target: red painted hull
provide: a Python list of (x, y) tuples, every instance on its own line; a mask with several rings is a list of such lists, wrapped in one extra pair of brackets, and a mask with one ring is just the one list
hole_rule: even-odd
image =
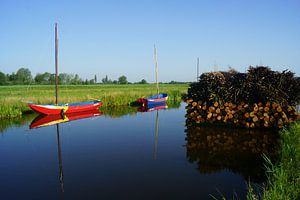
[(70, 113), (63, 116), (59, 114), (55, 115), (40, 115), (34, 119), (31, 123), (29, 127), (32, 129), (33, 128), (37, 128), (52, 125), (79, 119), (88, 118), (102, 115), (104, 113), (102, 113), (98, 110), (94, 110), (82, 112)]
[(158, 95), (150, 96), (147, 98), (140, 98), (136, 101), (140, 104), (142, 104), (142, 106), (154, 106), (158, 104), (166, 103), (167, 99), (168, 99), (168, 95), (166, 94), (160, 94)]
[(36, 112), (47, 115), (51, 115), (64, 114), (81, 112), (93, 110), (97, 109), (104, 103), (100, 101), (94, 101), (92, 102), (87, 102), (71, 104), (67, 104), (53, 105), (55, 104), (49, 105), (38, 104), (28, 103), (28, 105), (29, 107)]

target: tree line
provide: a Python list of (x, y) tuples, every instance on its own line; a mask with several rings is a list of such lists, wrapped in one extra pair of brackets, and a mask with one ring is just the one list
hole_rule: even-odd
[[(42, 73), (38, 73), (33, 77), (30, 70), (22, 67), (16, 71), (18, 72), (13, 72), (10, 74), (6, 74), (0, 71), (0, 85), (26, 85), (31, 84), (44, 85), (55, 84), (55, 74), (47, 72)], [(61, 85), (81, 85), (104, 84), (148, 84), (148, 82), (144, 79), (138, 82), (133, 83), (128, 81), (125, 75), (120, 76), (117, 80), (113, 80), (109, 79), (107, 75), (101, 79), (101, 83), (97, 81), (97, 77), (95, 74), (93, 79), (84, 79), (80, 78), (78, 74), (64, 73), (60, 73), (58, 76), (58, 83)], [(180, 82), (172, 80), (168, 84), (183, 84), (186, 82)]]
[[(47, 72), (43, 73), (38, 73), (33, 77), (30, 70), (27, 68), (21, 68), (17, 70), (18, 71), (10, 74), (6, 74), (0, 71), (0, 85), (16, 85), (33, 84), (46, 85), (51, 84), (55, 84), (55, 74)], [(93, 79), (85, 79), (80, 78), (78, 74), (64, 73), (60, 73), (58, 76), (58, 80), (59, 84), (64, 85), (83, 85), (98, 84), (97, 80), (97, 76), (95, 74)], [(101, 80), (103, 81), (99, 83), (106, 84), (130, 84), (130, 82), (128, 82), (127, 77), (123, 75), (118, 78), (117, 80), (113, 80), (109, 79), (107, 75)], [(147, 80), (143, 79), (141, 81), (136, 83), (144, 84), (147, 84)]]

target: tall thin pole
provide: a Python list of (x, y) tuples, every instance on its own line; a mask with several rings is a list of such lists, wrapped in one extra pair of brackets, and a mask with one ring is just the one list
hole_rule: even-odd
[(157, 153), (158, 139), (158, 110), (157, 110), (156, 114), (156, 118), (155, 133), (155, 139), (154, 148), (153, 157), (155, 161), (157, 157)]
[(154, 55), (156, 70), (156, 82), (157, 94), (157, 98), (160, 98), (158, 97), (159, 93), (159, 89), (158, 76), (158, 70), (157, 55), (157, 51), (155, 45), (154, 46)]
[(197, 59), (197, 79), (196, 79), (198, 82), (199, 78), (199, 56)]
[(56, 22), (55, 25), (55, 77), (56, 93), (56, 104), (58, 104), (58, 27)]
[(62, 157), (61, 150), (60, 137), (59, 128), (59, 124), (56, 125), (57, 133), (57, 141), (58, 151), (59, 167), (59, 179), (62, 193), (63, 191), (64, 193), (64, 185), (63, 174), (63, 170)]

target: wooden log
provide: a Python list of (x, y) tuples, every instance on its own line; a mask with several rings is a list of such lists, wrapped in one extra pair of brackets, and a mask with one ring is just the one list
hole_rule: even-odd
[(280, 112), (278, 113), (282, 112), (282, 110), (281, 106), (279, 106), (276, 108), (277, 112)]
[(275, 109), (278, 107), (278, 104), (274, 102), (272, 102), (272, 108)]
[(208, 119), (210, 119), (212, 117), (212, 113), (208, 113), (207, 118)]
[(209, 112), (214, 113), (215, 111), (215, 107), (211, 106), (209, 108)]
[(267, 112), (268, 112), (270, 108), (266, 106), (265, 108), (264, 106), (264, 111)]
[(252, 119), (253, 122), (257, 122), (258, 121), (258, 117), (255, 115)]
[(194, 107), (198, 106), (197, 105), (197, 102), (193, 102), (192, 105)]
[(245, 114), (244, 112), (244, 117), (247, 118), (251, 117), (250, 116), (250, 115), (247, 111)]

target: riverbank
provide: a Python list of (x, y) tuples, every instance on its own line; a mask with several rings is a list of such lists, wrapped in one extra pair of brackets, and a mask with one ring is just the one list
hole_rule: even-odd
[[(300, 142), (300, 122), (292, 124), (289, 128), (281, 130), (280, 135), (281, 151), (280, 149), (278, 163), (272, 163), (267, 157), (265, 160), (267, 168), (268, 176), (268, 181), (263, 191), (262, 199), (267, 200), (293, 200), (300, 199)], [(254, 193), (252, 188), (250, 186), (247, 198), (249, 200), (254, 200), (261, 199)]]
[[(119, 106), (128, 105), (141, 97), (146, 97), (156, 93), (156, 86), (153, 84), (140, 84), (118, 85), (107, 85), (102, 84), (100, 85), (59, 85), (59, 103), (67, 103), (84, 101), (88, 101), (92, 99), (99, 99), (103, 101), (103, 107)], [(0, 95), (0, 118), (12, 118), (19, 117), (23, 114), (31, 111), (25, 102), (32, 102), (44, 104), (55, 102), (55, 90), (53, 85), (37, 85), (21, 86), (1, 86)], [(180, 102), (183, 94), (187, 93), (188, 84), (160, 84), (160, 93), (168, 93), (169, 97), (169, 102)]]

